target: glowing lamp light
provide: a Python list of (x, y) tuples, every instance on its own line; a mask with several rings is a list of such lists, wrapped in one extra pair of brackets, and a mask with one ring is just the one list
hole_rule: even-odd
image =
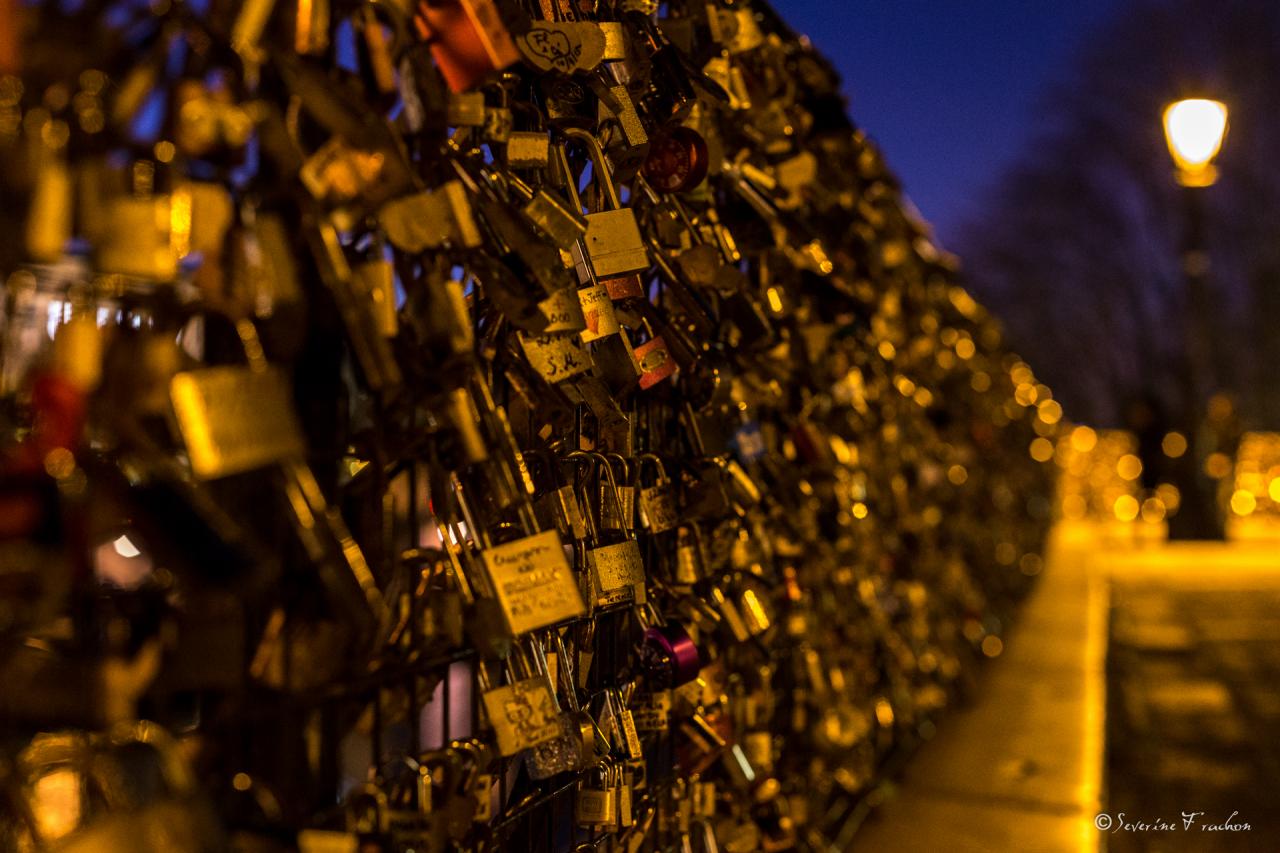
[(1167, 144), (1175, 163), (1179, 182), (1186, 186), (1197, 187), (1209, 186), (1216, 180), (1217, 172), (1212, 162), (1220, 151), (1227, 128), (1227, 106), (1221, 102), (1207, 99), (1186, 99), (1171, 104), (1164, 111), (1163, 121)]

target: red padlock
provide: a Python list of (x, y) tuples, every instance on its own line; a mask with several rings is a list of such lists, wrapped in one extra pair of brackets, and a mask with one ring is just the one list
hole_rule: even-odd
[(21, 71), (21, 52), (22, 36), (20, 30), (23, 24), (22, 16), (24, 12), (18, 0), (0, 0), (0, 75), (17, 74)]
[(495, 71), (504, 69), (520, 59), (520, 54), (495, 5), (492, 0), (420, 0), (414, 19), (415, 28), (421, 39), (429, 45), (434, 59), (450, 89), (455, 92), (462, 92), (471, 88)]
[(709, 159), (707, 143), (699, 133), (691, 128), (680, 125), (666, 130), (656, 135), (650, 142), (650, 148), (642, 170), (644, 177), (655, 190), (668, 193), (689, 191), (699, 185), (708, 175)]
[(677, 372), (677, 363), (662, 336), (658, 335), (633, 350), (641, 371), (639, 382), (640, 388), (647, 389)]

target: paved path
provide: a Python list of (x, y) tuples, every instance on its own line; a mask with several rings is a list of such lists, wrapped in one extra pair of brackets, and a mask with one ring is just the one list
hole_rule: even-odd
[[(978, 701), (943, 718), (937, 737), (912, 762), (895, 795), (876, 812), (854, 839), (853, 851), (955, 851), (959, 853), (1148, 853), (1280, 851), (1280, 541), (1224, 545), (1119, 542), (1094, 529), (1057, 530), (1045, 573), (1006, 642), (1006, 652), (983, 672)], [(1249, 831), (1203, 831), (1199, 826), (1226, 822), (1251, 824)], [(1131, 824), (1162, 822), (1172, 828), (1140, 830)], [(1181, 813), (1202, 812), (1188, 830)], [(1111, 829), (1099, 833), (1095, 820)]]
[(1004, 654), (988, 665), (980, 678), (978, 700), (970, 707), (956, 709), (942, 718), (938, 734), (911, 762), (897, 794), (875, 813), (854, 839), (854, 851), (935, 851), (939, 853), (1061, 853), (1095, 849), (1094, 816), (1099, 812), (1104, 720), (1105, 586), (1091, 574), (1086, 550), (1092, 541), (1076, 542), (1059, 535), (1041, 579), (1007, 638)]
[[(1111, 853), (1280, 851), (1280, 545), (1262, 548), (1182, 545), (1133, 556), (1113, 571), (1112, 649), (1109, 662), (1109, 813), (1174, 823), (1176, 829), (1150, 832), (1113, 831), (1107, 835)], [(1250, 825), (1249, 831), (1205, 830), (1200, 827), (1220, 825), (1230, 818), (1234, 826)]]

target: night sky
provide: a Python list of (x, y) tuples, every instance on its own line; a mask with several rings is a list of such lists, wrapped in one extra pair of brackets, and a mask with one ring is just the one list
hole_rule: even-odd
[(836, 64), (842, 76), (854, 120), (879, 143), (912, 200), (934, 226), (943, 245), (954, 248), (950, 239), (960, 221), (979, 201), (981, 192), (1030, 142), (1037, 111), (1053, 81), (1063, 76), (1075, 51), (1125, 0), (975, 0), (772, 0), (780, 13)]

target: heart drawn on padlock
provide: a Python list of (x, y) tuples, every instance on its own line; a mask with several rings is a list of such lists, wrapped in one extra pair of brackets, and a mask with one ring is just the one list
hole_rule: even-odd
[(574, 45), (565, 32), (542, 29), (533, 29), (519, 39), (519, 46), (525, 48), (527, 53), (546, 62), (557, 70), (566, 73), (572, 72), (582, 51), (582, 44)]

